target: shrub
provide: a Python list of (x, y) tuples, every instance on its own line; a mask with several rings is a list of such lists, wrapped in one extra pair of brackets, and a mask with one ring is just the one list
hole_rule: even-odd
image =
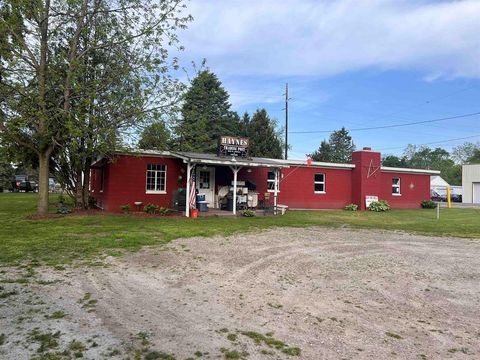
[(368, 208), (369, 211), (382, 212), (390, 210), (390, 206), (386, 200), (378, 200), (380, 201), (376, 201), (372, 202)]
[(242, 212), (242, 216), (247, 217), (253, 217), (255, 216), (255, 212), (251, 210), (247, 210), (249, 209), (245, 210)]
[(95, 198), (91, 196), (89, 196), (88, 199), (88, 207), (93, 209), (97, 207), (97, 202), (96, 198)]
[(161, 216), (166, 216), (170, 214), (171, 212), (171, 210), (167, 208), (161, 207), (160, 207), (158, 211)]
[(346, 206), (345, 207), (344, 209), (348, 211), (357, 211), (358, 209), (358, 205), (351, 203), (353, 204), (350, 204)]
[(428, 200), (423, 200), (421, 203), (421, 207), (425, 209), (434, 209), (438, 206), (437, 205), (434, 201)]
[(131, 205), (129, 204), (124, 204), (126, 205), (122, 205), (120, 206), (121, 210), (125, 213), (128, 213), (131, 207)]
[(150, 214), (155, 214), (159, 208), (159, 206), (155, 204), (149, 203), (150, 204), (146, 204), (144, 208), (144, 212)]

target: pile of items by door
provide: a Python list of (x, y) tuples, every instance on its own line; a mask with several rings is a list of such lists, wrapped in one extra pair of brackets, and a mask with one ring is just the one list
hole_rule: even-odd
[[(248, 181), (237, 181), (236, 202), (236, 209), (239, 210), (253, 209), (257, 208), (259, 201), (259, 193), (256, 191), (257, 187), (255, 183)], [(216, 194), (214, 208), (222, 210), (233, 211), (234, 191), (233, 180), (231, 186), (222, 186), (218, 188), (217, 196)], [(208, 203), (206, 200), (206, 195), (199, 192), (196, 196), (197, 209), (201, 212), (208, 212)]]

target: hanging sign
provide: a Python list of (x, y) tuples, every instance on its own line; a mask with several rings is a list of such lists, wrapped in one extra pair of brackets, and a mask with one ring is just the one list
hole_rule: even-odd
[(240, 137), (224, 136), (220, 136), (219, 140), (218, 149), (218, 156), (225, 156), (244, 157), (248, 157), (249, 138)]

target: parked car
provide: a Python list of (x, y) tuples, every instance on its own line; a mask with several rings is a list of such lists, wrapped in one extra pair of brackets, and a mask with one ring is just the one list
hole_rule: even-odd
[(433, 190), (430, 191), (431, 195), (431, 200), (435, 202), (446, 202), (447, 200), (447, 199), (446, 195), (442, 194), (440, 194), (437, 192)]
[(13, 192), (33, 192), (38, 191), (38, 186), (36, 182), (32, 180), (33, 181), (29, 180), (29, 179), (27, 175), (15, 175), (15, 176), (11, 183), (11, 188), (9, 189)]

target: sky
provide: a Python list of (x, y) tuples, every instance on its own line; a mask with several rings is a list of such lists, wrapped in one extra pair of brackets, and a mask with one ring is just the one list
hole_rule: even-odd
[[(450, 1), (398, 0), (190, 0), (187, 6), (194, 19), (187, 30), (180, 33), (181, 44), (187, 49), (180, 54), (180, 62), (188, 67), (192, 60), (199, 64), (205, 57), (209, 69), (217, 74), (229, 94), (233, 109), (241, 114), (246, 111), (252, 113), (258, 108), (263, 108), (284, 127), (285, 83), (289, 85), (289, 158), (303, 159), (318, 147), (321, 140), (328, 138), (331, 132), (344, 126), (349, 130), (358, 149), (368, 146), (385, 154), (401, 154), (407, 144), (427, 144), (432, 147), (440, 146), (448, 149), (467, 141), (480, 142), (480, 113), (480, 103), (480, 0)], [(468, 116), (416, 125), (372, 130), (353, 130), (360, 128), (390, 125), (455, 117), (460, 115)]]

